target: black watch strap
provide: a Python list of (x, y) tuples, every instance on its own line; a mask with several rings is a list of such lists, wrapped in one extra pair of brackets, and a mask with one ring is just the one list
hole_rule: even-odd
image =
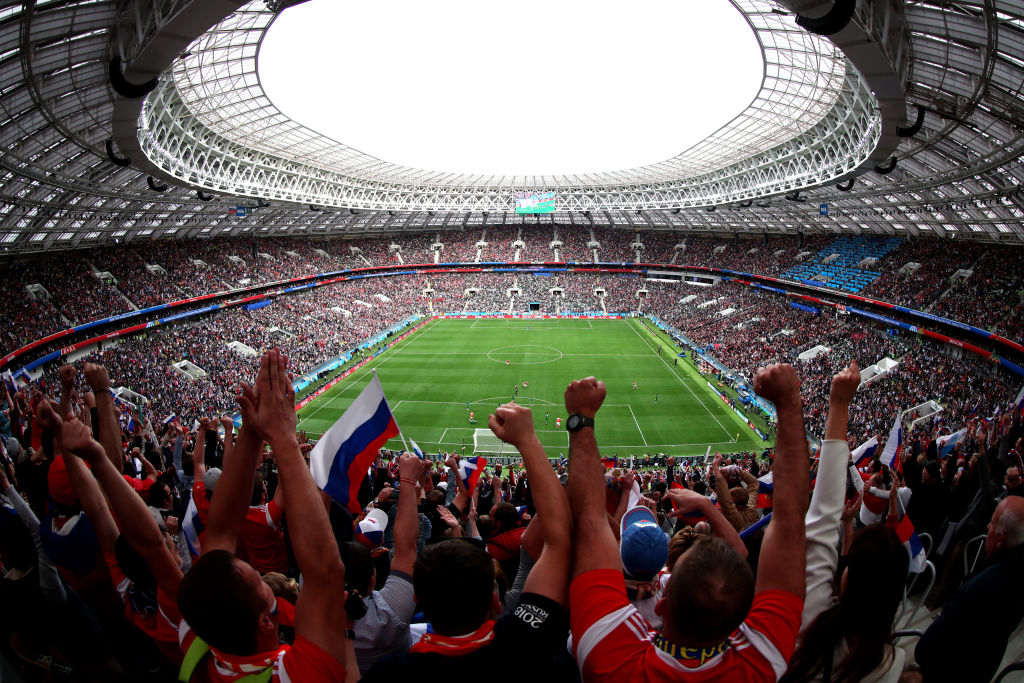
[(576, 413), (569, 416), (566, 423), (566, 429), (570, 432), (575, 432), (585, 427), (594, 428), (595, 423), (594, 418), (585, 416), (581, 414)]

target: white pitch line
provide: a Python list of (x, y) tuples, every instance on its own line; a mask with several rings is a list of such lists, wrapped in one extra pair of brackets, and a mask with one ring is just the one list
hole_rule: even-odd
[(634, 412), (631, 406), (627, 406), (634, 420), (634, 422), (637, 428), (642, 440), (645, 447), (648, 446), (645, 436), (638, 422)]
[[(596, 357), (600, 356), (621, 357), (651, 358), (650, 354), (627, 354), (605, 353), (562, 353), (563, 356), (577, 357), (575, 356)], [(437, 355), (464, 356), (486, 356), (489, 352), (438, 352), (434, 353), (428, 352), (413, 352), (403, 351), (403, 355), (417, 355), (432, 356)], [(517, 354), (525, 356), (538, 355), (544, 356), (548, 354), (537, 352), (525, 352)]]
[[(657, 357), (661, 359), (667, 371), (683, 385), (705, 409), (716, 423), (720, 426), (728, 438), (730, 433), (701, 399), (693, 390), (689, 385), (679, 374), (672, 370), (665, 359), (658, 355)], [(651, 345), (650, 340), (647, 339), (637, 331), (634, 325), (630, 324), (632, 321), (627, 321), (629, 328), (642, 339), (649, 348)]]
[[(323, 402), (313, 413), (300, 421), (297, 427), (299, 427), (308, 420), (313, 418), (322, 410), (330, 405), (336, 399), (341, 397), (356, 385), (356, 381), (361, 378), (368, 372), (379, 367), (399, 353), (409, 343), (417, 339), (419, 335), (415, 337), (405, 340), (400, 348), (391, 348), (384, 358), (378, 362), (368, 364), (362, 368), (356, 373), (350, 377), (344, 388), (339, 392)], [(425, 332), (430, 330), (422, 330)]]

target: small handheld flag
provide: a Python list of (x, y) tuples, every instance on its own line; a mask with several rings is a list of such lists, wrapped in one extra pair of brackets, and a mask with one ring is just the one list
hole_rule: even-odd
[(762, 509), (773, 507), (773, 495), (774, 489), (773, 476), (773, 472), (770, 472), (758, 479), (758, 485), (757, 508)]
[(373, 378), (340, 418), (326, 432), (310, 453), (310, 469), (316, 484), (336, 501), (355, 515), (361, 511), (357, 495), (360, 486), (379, 450), (389, 439), (398, 436), (399, 430), (389, 407), (378, 377), (374, 374)]
[(898, 416), (890, 432), (884, 448), (880, 456), (881, 463), (896, 471), (901, 471), (902, 465), (899, 455), (902, 449), (902, 424)]
[(872, 459), (876, 453), (879, 442), (877, 436), (873, 436), (868, 440), (851, 452), (851, 460), (856, 467), (860, 467), (864, 463)]
[(182, 523), (182, 531), (190, 553), (193, 558), (198, 558), (201, 553), (201, 549), (199, 537), (203, 530), (203, 525), (200, 518), (194, 497), (189, 502)]
[(411, 445), (412, 451), (416, 456), (422, 460), (426, 459), (422, 450), (414, 440), (410, 439), (408, 440)]
[(936, 439), (936, 446), (938, 450), (938, 458), (942, 459), (948, 456), (956, 446), (959, 441), (967, 432), (967, 428), (964, 428), (952, 434), (941, 436)]
[(926, 564), (926, 553), (913, 525), (903, 506), (902, 501), (899, 497), (898, 491), (894, 488), (890, 495), (897, 495), (897, 511), (900, 518), (895, 529), (896, 534), (910, 555), (910, 571), (914, 573), (920, 573), (924, 571)]
[(462, 479), (467, 490), (471, 492), (475, 489), (481, 473), (487, 464), (486, 458), (479, 456), (460, 460), (458, 472), (460, 479)]

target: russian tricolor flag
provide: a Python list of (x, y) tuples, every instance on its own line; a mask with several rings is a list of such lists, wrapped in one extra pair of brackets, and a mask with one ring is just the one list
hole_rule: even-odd
[(772, 496), (774, 491), (773, 472), (770, 472), (758, 479), (758, 487), (757, 508), (762, 509), (773, 507), (773, 501)]
[(2, 375), (3, 381), (7, 388), (12, 397), (18, 390), (12, 371), (3, 371)]
[(1021, 413), (1024, 412), (1024, 388), (1023, 386), (1015, 399), (1014, 404), (1017, 413)]
[(458, 473), (466, 488), (471, 494), (474, 491), (480, 476), (487, 463), (486, 457), (470, 457), (459, 461)]
[(887, 440), (880, 457), (880, 462), (893, 470), (901, 471), (902, 466), (899, 456), (902, 449), (902, 424), (898, 416), (891, 429)]
[(399, 435), (399, 429), (389, 407), (378, 377), (374, 374), (373, 379), (338, 420), (323, 436), (310, 453), (310, 469), (316, 484), (336, 501), (354, 514), (359, 514), (361, 510), (357, 496), (359, 488), (379, 450), (390, 439)]
[(199, 538), (204, 528), (199, 515), (194, 498), (193, 496), (189, 501), (182, 523), (182, 530), (190, 553), (193, 559), (198, 558), (201, 553), (200, 539)]
[(952, 434), (941, 436), (936, 439), (936, 444), (939, 459), (943, 459), (949, 455), (962, 437), (966, 434), (968, 428), (964, 428)]
[(871, 438), (859, 446), (851, 452), (851, 460), (855, 467), (860, 467), (866, 462), (872, 459), (876, 453), (879, 442), (877, 436), (872, 436)]
[(899, 498), (898, 489), (894, 486), (890, 494), (897, 496), (897, 508), (900, 518), (895, 529), (896, 534), (907, 550), (910, 556), (910, 571), (914, 573), (920, 573), (924, 571), (927, 559), (923, 546), (909, 517), (903, 508), (902, 502)]

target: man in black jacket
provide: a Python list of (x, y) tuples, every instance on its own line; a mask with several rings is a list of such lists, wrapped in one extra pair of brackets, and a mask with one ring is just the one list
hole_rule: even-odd
[(917, 644), (915, 655), (927, 682), (938, 681), (990, 680), (996, 672), (1004, 654), (1008, 638), (1024, 618), (1024, 593), (1019, 588), (1020, 577), (1024, 574), (1024, 497), (1010, 496), (998, 505), (989, 524), (985, 544), (987, 560), (958, 590)]

